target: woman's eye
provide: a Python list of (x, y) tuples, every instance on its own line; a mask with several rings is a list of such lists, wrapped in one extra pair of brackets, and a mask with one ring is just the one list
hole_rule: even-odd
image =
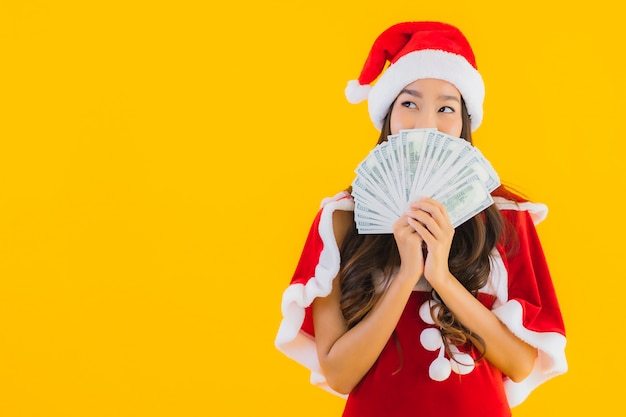
[(452, 107), (446, 106), (443, 107), (439, 109), (440, 112), (449, 113), (451, 113), (455, 111)]
[(401, 103), (402, 106), (408, 108), (416, 108), (416, 107), (415, 103), (408, 101), (406, 101)]

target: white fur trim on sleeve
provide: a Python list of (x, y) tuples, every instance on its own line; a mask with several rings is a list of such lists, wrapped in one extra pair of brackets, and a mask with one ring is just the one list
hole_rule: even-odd
[(311, 371), (311, 383), (332, 393), (344, 397), (345, 396), (336, 392), (329, 387), (323, 375), (319, 364), (315, 342), (313, 338), (300, 330), (305, 317), (305, 308), (310, 306), (314, 299), (318, 297), (325, 297), (331, 292), (333, 279), (337, 276), (340, 265), (340, 258), (339, 249), (335, 240), (332, 222), (332, 215), (335, 210), (353, 211), (354, 203), (351, 198), (346, 198), (347, 192), (342, 192), (331, 198), (322, 201), (323, 211), (320, 219), (318, 231), (323, 243), (323, 248), (313, 277), (304, 284), (292, 284), (283, 292), (281, 311), (282, 309), (283, 318), (275, 339), (275, 345), (279, 351), (307, 368)]
[(488, 285), (480, 291), (496, 296), (492, 309), (493, 313), (518, 337), (534, 347), (538, 349), (538, 356), (531, 374), (518, 384), (506, 378), (504, 385), (508, 400), (511, 407), (515, 407), (523, 402), (533, 390), (544, 382), (567, 371), (568, 367), (565, 355), (566, 337), (556, 332), (536, 332), (523, 327), (523, 312), (521, 304), (515, 300), (508, 300), (508, 273), (499, 252), (494, 249), (491, 258), (491, 273)]
[(500, 307), (493, 310), (494, 314), (517, 336), (532, 346), (538, 349), (538, 356), (531, 374), (518, 384), (510, 380), (505, 380), (505, 389), (511, 407), (518, 405), (525, 400), (532, 390), (544, 382), (567, 371), (568, 367), (565, 354), (566, 337), (556, 332), (537, 332), (524, 328), (522, 320), (523, 313), (521, 304), (512, 299)]

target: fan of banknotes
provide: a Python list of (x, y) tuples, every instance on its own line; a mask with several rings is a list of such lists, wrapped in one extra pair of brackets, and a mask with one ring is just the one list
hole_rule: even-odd
[(442, 203), (448, 211), (453, 227), (456, 227), (494, 203), (490, 193), (500, 185), (499, 177), (489, 162), (478, 149), (465, 140), (451, 136), (434, 129), (412, 129), (401, 131), (397, 134), (388, 136), (388, 140), (376, 146), (358, 166), (355, 171), (357, 175), (352, 184), (352, 194), (355, 204), (354, 217), (359, 234), (388, 234), (393, 232), (392, 227), (395, 222), (405, 211), (411, 202), (422, 196), (430, 197)]

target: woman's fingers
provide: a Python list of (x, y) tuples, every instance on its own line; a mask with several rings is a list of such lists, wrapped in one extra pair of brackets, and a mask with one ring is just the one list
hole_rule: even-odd
[(412, 277), (416, 280), (423, 274), (424, 266), (424, 262), (422, 250), (423, 239), (420, 233), (416, 230), (415, 226), (411, 224), (414, 220), (403, 214), (394, 224), (393, 230), (401, 261), (401, 267), (408, 272), (408, 276)]
[(437, 201), (427, 197), (422, 197), (420, 200), (413, 202), (409, 205), (409, 210), (422, 211), (429, 213), (433, 218), (441, 222), (449, 222), (449, 218), (448, 213), (444, 205)]
[(449, 218), (446, 208), (440, 203), (433, 199), (424, 197), (417, 201), (411, 203), (404, 214), (414, 221), (410, 223), (414, 228), (420, 234), (427, 244), (437, 240), (442, 241), (451, 240), (451, 237), (454, 233), (454, 229), (451, 224)]

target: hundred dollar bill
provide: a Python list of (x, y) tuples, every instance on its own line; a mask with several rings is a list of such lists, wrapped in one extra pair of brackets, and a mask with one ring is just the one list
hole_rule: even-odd
[(441, 145), (443, 137), (443, 135), (436, 131), (429, 131), (418, 171), (415, 176), (414, 182), (411, 189), (410, 194), (414, 194), (424, 188), (426, 178), (430, 176), (430, 170), (435, 154)]
[(401, 215), (393, 211), (392, 211), (379, 201), (369, 196), (362, 196), (359, 190), (353, 190), (355, 206), (355, 215), (362, 213), (368, 218), (381, 219), (381, 221), (389, 222), (393, 223)]
[(480, 176), (481, 181), (489, 192), (493, 191), (500, 185), (500, 181), (498, 176), (486, 159), (479, 154), (467, 161), (466, 167), (464, 169), (461, 173), (468, 171), (473, 172)]
[(464, 167), (464, 162), (474, 154), (475, 149), (469, 142), (463, 141), (458, 143), (457, 141), (458, 147), (442, 164), (438, 169), (434, 178), (432, 176), (425, 188), (431, 193), (438, 189), (441, 185), (446, 183), (451, 178), (458, 174)]
[(391, 156), (388, 151), (388, 142), (384, 142), (375, 148), (372, 153), (376, 160), (376, 164), (379, 168), (389, 189), (390, 193), (393, 197), (397, 205), (402, 206), (404, 199), (402, 196), (404, 194), (404, 190), (402, 190), (397, 187), (398, 181), (398, 177), (392, 164)]
[(395, 185), (402, 193), (403, 200), (408, 202), (409, 192), (405, 185), (407, 180), (405, 177), (404, 162), (405, 157), (403, 147), (401, 146), (400, 135), (396, 134), (397, 135), (389, 135), (387, 140), (389, 144), (389, 154), (393, 161), (394, 167), (396, 171), (396, 178), (398, 182)]
[(409, 192), (413, 189), (413, 185), (419, 168), (419, 164), (423, 159), (425, 145), (427, 144), (428, 131), (424, 130), (408, 130), (400, 132), (402, 144), (404, 149), (405, 161), (405, 165), (404, 167), (406, 183), (404, 185)]
[(358, 221), (354, 220), (359, 234), (390, 234), (394, 232), (391, 226), (382, 226), (374, 224), (364, 221)]
[(381, 212), (375, 209), (373, 204), (367, 204), (362, 201), (355, 201), (355, 212), (360, 215), (362, 219), (369, 219), (374, 221), (378, 221), (382, 223), (392, 223), (396, 221), (399, 216), (394, 215), (387, 212)]
[(432, 160), (428, 169), (426, 178), (424, 178), (422, 187), (423, 193), (440, 177), (444, 174), (444, 167), (448, 167), (448, 163), (465, 149), (469, 148), (469, 143), (463, 140), (446, 135), (439, 134), (443, 136), (441, 143), (438, 150), (433, 156)]
[(452, 164), (454, 160), (458, 159), (459, 155), (470, 152), (471, 148), (470, 144), (461, 139), (446, 136), (441, 142), (439, 148), (441, 148), (434, 158), (430, 165), (430, 169), (426, 173), (421, 186), (413, 190), (410, 197), (411, 201), (415, 200), (421, 196), (431, 196), (437, 190), (440, 183), (450, 177), (453, 177), (462, 167)]
[(366, 204), (360, 201), (355, 201), (354, 221), (360, 234), (383, 234), (392, 233), (393, 225), (399, 216), (394, 216), (394, 218), (389, 218), (373, 210)]
[(432, 198), (438, 201), (445, 206), (452, 224), (455, 228), (470, 218), (479, 213), (494, 203), (493, 199), (480, 179), (478, 175), (473, 175), (456, 184), (454, 188), (446, 191), (439, 195), (434, 195)]
[(459, 160), (456, 164), (454, 170), (450, 169), (439, 179), (429, 186), (427, 191), (432, 194), (437, 193), (439, 189), (453, 188), (455, 184), (473, 175), (478, 175), (488, 192), (492, 191), (500, 185), (499, 177), (485, 161), (481, 153), (475, 148), (471, 148), (472, 151)]
[(399, 206), (393, 190), (394, 187), (391, 182), (387, 179), (382, 167), (379, 166), (375, 157), (365, 159), (358, 167), (355, 172), (357, 173), (357, 178), (366, 178), (367, 182), (363, 181), (360, 185), (362, 185), (364, 189), (372, 189), (372, 192), (380, 192), (387, 199), (389, 199), (391, 204), (395, 207)]
[(373, 184), (365, 177), (361, 177), (357, 176), (352, 183), (352, 194), (356, 201), (362, 201), (366, 204), (371, 204), (377, 212), (382, 214), (389, 213), (388, 217), (399, 216), (404, 209), (395, 205), (392, 199), (387, 195), (385, 190), (381, 190), (378, 186)]

